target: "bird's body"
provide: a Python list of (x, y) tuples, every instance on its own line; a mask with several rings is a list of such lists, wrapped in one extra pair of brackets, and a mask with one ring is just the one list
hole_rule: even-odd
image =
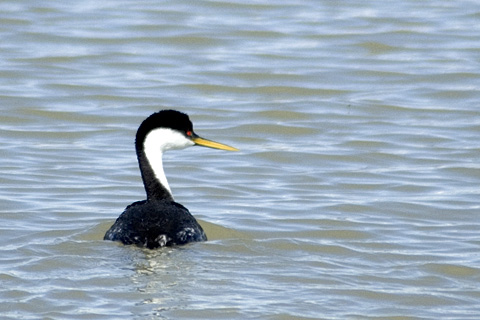
[(105, 234), (105, 240), (119, 241), (126, 245), (133, 244), (151, 249), (159, 247), (185, 244), (190, 242), (201, 241), (206, 241), (207, 238), (203, 230), (196, 220), (185, 207), (171, 200), (146, 200), (136, 202), (128, 206), (112, 227)]
[(174, 201), (173, 197), (163, 170), (162, 157), (164, 151), (172, 149), (180, 149), (195, 145), (200, 145), (220, 149), (235, 151), (234, 148), (198, 137), (193, 131), (192, 124), (187, 115), (173, 110), (163, 110), (148, 117), (139, 127), (136, 137), (136, 150), (141, 173), (147, 196), (146, 200), (136, 202), (128, 206), (106, 233), (104, 237), (105, 240), (119, 241), (126, 245), (133, 244), (151, 249), (159, 247), (185, 244), (191, 242), (208, 240), (205, 233), (196, 220), (184, 206)]

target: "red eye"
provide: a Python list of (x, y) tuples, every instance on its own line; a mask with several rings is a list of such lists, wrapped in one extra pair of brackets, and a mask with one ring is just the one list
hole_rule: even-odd
[(192, 135), (192, 131), (188, 131), (186, 132), (187, 136), (191, 137)]

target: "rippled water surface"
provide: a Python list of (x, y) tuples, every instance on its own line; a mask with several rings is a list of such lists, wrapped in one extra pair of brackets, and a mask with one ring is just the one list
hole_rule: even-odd
[[(476, 1), (203, 1), (15, 1), (0, 2), (0, 151), (0, 285), (0, 314), (6, 319), (478, 319), (480, 312), (480, 105), (480, 4)], [(103, 235), (127, 204), (145, 198), (132, 143), (137, 128), (144, 117), (165, 107), (189, 113), (198, 134), (240, 148), (237, 154), (198, 147), (165, 154), (165, 168), (176, 200), (188, 207), (203, 225), (211, 241), (155, 251), (125, 246), (102, 240)]]

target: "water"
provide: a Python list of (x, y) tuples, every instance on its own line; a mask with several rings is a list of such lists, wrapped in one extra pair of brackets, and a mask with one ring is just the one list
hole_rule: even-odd
[[(0, 242), (0, 313), (3, 319), (362, 319), (478, 319), (480, 312), (479, 193), (480, 74), (480, 5), (475, 1), (193, 1), (114, 1), (65, 3), (61, 1), (3, 1), (0, 5), (0, 98), (2, 114), (0, 144)], [(240, 148), (237, 154), (197, 147), (168, 153), (164, 162), (174, 196), (200, 220), (211, 241), (153, 252), (101, 240), (104, 233), (127, 204), (145, 197), (132, 145), (136, 128), (147, 115), (167, 106), (189, 113), (198, 134)]]

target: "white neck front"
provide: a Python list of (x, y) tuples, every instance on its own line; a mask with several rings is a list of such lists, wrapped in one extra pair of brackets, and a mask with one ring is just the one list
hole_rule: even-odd
[(187, 138), (181, 133), (172, 129), (166, 128), (157, 128), (148, 133), (144, 141), (144, 152), (157, 180), (166, 188), (173, 197), (172, 193), (167, 180), (163, 167), (163, 153), (168, 150), (173, 149), (181, 149), (195, 145), (191, 140)]

